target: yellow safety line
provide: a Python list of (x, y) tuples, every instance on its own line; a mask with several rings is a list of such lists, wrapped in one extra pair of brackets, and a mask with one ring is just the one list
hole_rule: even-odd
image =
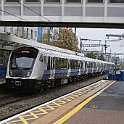
[(101, 93), (114, 83), (116, 82), (114, 80), (113, 82), (104, 88), (99, 91), (95, 94), (88, 98), (83, 102), (76, 107), (64, 116), (60, 119), (55, 122), (54, 124), (61, 124), (65, 122), (67, 120), (73, 115), (76, 113), (89, 102)]

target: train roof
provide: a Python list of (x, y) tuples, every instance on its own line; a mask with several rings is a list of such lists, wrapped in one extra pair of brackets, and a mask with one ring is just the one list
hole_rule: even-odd
[(80, 53), (73, 54), (69, 54), (58, 51), (51, 50), (47, 49), (39, 49), (41, 52), (42, 53), (47, 56), (57, 57), (62, 58), (72, 59), (77, 60), (87, 61), (91, 62), (95, 62), (107, 64), (115, 64), (113, 63), (104, 61), (96, 59), (94, 59), (82, 56), (82, 54)]
[[(104, 61), (96, 59), (88, 58), (89, 57), (84, 57), (84, 54), (76, 52), (69, 50), (56, 47), (45, 44), (41, 44), (39, 47), (33, 46), (33, 47), (37, 49), (46, 56), (50, 56), (55, 57), (64, 58), (78, 60), (86, 61), (93, 62), (103, 63), (110, 64), (115, 64), (113, 63)], [(30, 45), (29, 47), (31, 47)]]

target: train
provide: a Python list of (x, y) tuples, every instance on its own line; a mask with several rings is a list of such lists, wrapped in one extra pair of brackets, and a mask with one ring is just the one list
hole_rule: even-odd
[(32, 91), (40, 91), (47, 87), (52, 87), (68, 83), (79, 81), (86, 78), (97, 75), (98, 76), (102, 74), (108, 69), (112, 68), (114, 65), (114, 63), (93, 59), (86, 57), (81, 53), (76, 52), (48, 45), (45, 45), (45, 47), (24, 46), (16, 49), (11, 52), (8, 62), (6, 76), (6, 81), (7, 87), (15, 89), (18, 89)]

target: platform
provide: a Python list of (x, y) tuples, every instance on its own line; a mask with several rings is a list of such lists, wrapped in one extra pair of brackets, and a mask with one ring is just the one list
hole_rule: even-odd
[(3, 121), (1, 121), (2, 124), (6, 123), (7, 124), (64, 124), (83, 124), (81, 123), (88, 124), (123, 124), (124, 122), (124, 82), (118, 81), (118, 82), (106, 80), (102, 80), (94, 84), (78, 90), (49, 102), (22, 113), (7, 119)]
[(124, 124), (124, 81), (119, 81), (115, 83), (99, 95), (91, 101), (81, 109), (74, 115), (70, 118), (63, 123), (65, 124), (82, 124), (82, 122), (86, 122), (83, 124)]

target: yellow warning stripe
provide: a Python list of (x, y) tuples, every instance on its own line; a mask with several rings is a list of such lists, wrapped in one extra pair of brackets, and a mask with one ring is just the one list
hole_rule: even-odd
[(90, 97), (80, 104), (75, 108), (67, 114), (60, 119), (55, 122), (54, 124), (61, 124), (65, 122), (67, 120), (73, 115), (79, 111), (81, 108), (82, 110), (82, 106), (83, 107), (89, 102), (101, 93), (114, 83), (116, 82), (114, 80), (113, 82), (101, 90), (97, 92), (97, 93)]
[(49, 104), (36, 109), (37, 110), (32, 110), (34, 111), (27, 113), (29, 114), (25, 114), (20, 116), (15, 120), (11, 120), (13, 121), (6, 122), (6, 124), (14, 123), (23, 122), (24, 124), (28, 124), (28, 121), (34, 119), (40, 118), (41, 115), (45, 115), (49, 113), (49, 111), (54, 110), (59, 107), (69, 102), (70, 102), (80, 96), (84, 94), (85, 94), (91, 90), (92, 90), (99, 86), (101, 84), (102, 84), (101, 82), (98, 86), (98, 84), (97, 84), (94, 86), (89, 87), (85, 89), (78, 91), (67, 96), (65, 96), (65, 97), (55, 101), (56, 102), (49, 103)]

